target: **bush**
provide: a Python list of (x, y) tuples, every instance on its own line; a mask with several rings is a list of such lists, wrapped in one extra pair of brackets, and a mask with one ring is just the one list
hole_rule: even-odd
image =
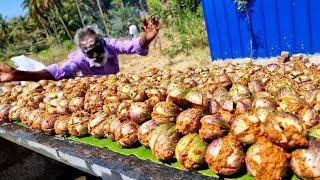
[(55, 45), (51, 45), (50, 48), (43, 50), (42, 50), (38, 53), (35, 52), (31, 54), (31, 57), (38, 60), (46, 65), (57, 63), (60, 63), (68, 59), (68, 54), (72, 51), (76, 49), (75, 45), (73, 45), (72, 41), (65, 41), (63, 44), (63, 46)]
[(126, 6), (123, 8), (115, 8), (108, 10), (108, 11), (110, 18), (107, 24), (108, 28), (108, 35), (112, 38), (128, 37), (128, 22), (130, 21), (136, 25), (137, 25), (137, 28), (140, 21), (139, 9), (138, 9), (135, 7), (130, 7)]
[(63, 47), (67, 49), (68, 50), (74, 49), (75, 47), (75, 45), (73, 41), (67, 40), (63, 42)]
[(171, 45), (163, 50), (163, 53), (171, 57), (173, 57), (181, 52), (185, 53), (188, 55), (191, 49), (197, 48), (208, 47), (206, 31), (204, 24), (204, 17), (202, 12), (202, 8), (198, 1), (192, 1), (184, 0), (180, 1), (176, 0), (169, 0), (169, 4), (167, 8), (163, 7), (162, 1), (158, 0), (149, 0), (148, 5), (151, 13), (160, 18), (162, 26), (167, 26), (167, 30), (163, 35), (171, 42)]

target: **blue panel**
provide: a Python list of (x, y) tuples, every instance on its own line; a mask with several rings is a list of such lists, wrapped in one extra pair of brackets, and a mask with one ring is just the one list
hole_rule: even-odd
[[(240, 35), (242, 40), (242, 44), (243, 50), (244, 52), (242, 56), (238, 56), (241, 57), (249, 57), (250, 55), (250, 42), (248, 27), (246, 22), (242, 14), (239, 13), (237, 11), (235, 12), (239, 14), (238, 15), (238, 20), (240, 28), (240, 33), (241, 33)], [(233, 0), (229, 0), (232, 1), (233, 3)]]
[(309, 5), (309, 11), (310, 9), (309, 16), (310, 20), (311, 40), (311, 47), (312, 51), (311, 53), (319, 52), (320, 46), (320, 11), (319, 13), (320, 1), (318, 0), (310, 0)]
[(202, 2), (203, 6), (203, 10), (205, 15), (205, 19), (207, 32), (210, 48), (211, 54), (212, 59), (215, 59), (217, 57), (222, 57), (221, 50), (222, 49), (220, 44), (219, 35), (220, 33), (218, 32), (219, 28), (219, 27), (216, 22), (217, 22), (215, 16), (215, 10), (213, 2), (215, 1), (207, 0), (203, 0)]
[[(229, 25), (229, 34), (231, 41), (231, 46), (233, 53), (232, 51), (233, 56), (231, 57), (240, 57), (244, 55), (244, 52), (242, 42), (243, 44), (238, 18), (239, 15), (236, 10), (236, 7), (233, 1), (227, 0), (228, 1), (223, 1), (225, 5), (224, 7), (228, 9), (229, 11), (226, 15), (227, 17), (227, 21)], [(230, 11), (231, 10), (229, 9), (234, 9), (234, 11)]]
[[(268, 55), (268, 53), (266, 37), (267, 32), (266, 31), (266, 25), (267, 27), (269, 23), (266, 23), (266, 19), (265, 14), (263, 8), (263, 4), (260, 2), (262, 1), (255, 1), (253, 7), (250, 12), (251, 12), (252, 16), (250, 17), (253, 18), (253, 20), (252, 24), (254, 22), (253, 26), (254, 36), (254, 46), (257, 47), (256, 50), (256, 55), (258, 56), (262, 56), (260, 55), (264, 54)], [(260, 20), (256, 21), (254, 19), (258, 19)]]
[(232, 49), (231, 40), (228, 31), (229, 28), (227, 19), (226, 14), (226, 10), (224, 7), (224, 1), (214, 1), (215, 11), (214, 10), (215, 18), (220, 29), (219, 34), (220, 32), (219, 36), (220, 44), (224, 44), (221, 47), (222, 53), (222, 57), (231, 57), (232, 59)]
[(312, 54), (320, 52), (320, 15), (319, 10), (320, 4), (320, 0), (253, 0), (250, 6), (250, 18), (251, 26), (248, 26), (248, 22), (244, 18), (243, 14), (238, 12), (233, 0), (202, 0), (208, 35), (212, 59), (221, 59), (243, 57), (250, 57), (250, 35), (253, 42), (254, 52), (256, 57), (264, 57), (277, 56), (283, 49), (292, 53), (307, 53)]
[[(271, 56), (278, 55), (278, 52), (281, 47), (280, 46), (279, 41), (280, 37), (279, 36), (277, 16), (276, 3), (276, 2), (272, 0), (267, 0), (269, 1), (260, 1), (260, 3), (262, 3), (264, 18), (266, 19), (264, 19), (266, 23), (265, 30), (265, 42), (267, 45), (267, 51), (268, 53), (264, 56)], [(253, 23), (259, 21), (260, 21), (261, 17), (258, 16), (254, 16)], [(268, 9), (272, 9), (275, 11), (268, 11)], [(264, 54), (259, 54), (259, 56), (263, 56)]]
[(295, 41), (294, 20), (291, 2), (287, 0), (279, 0), (281, 1), (277, 1), (277, 3), (278, 11), (282, 11), (281, 12), (278, 16), (279, 24), (280, 37), (281, 45), (282, 50), (291, 52), (295, 52)]
[(214, 28), (217, 26), (214, 23), (216, 22), (212, 20), (213, 7), (212, 3), (210, 3), (211, 1), (202, 0), (202, 4), (204, 16), (205, 24), (207, 32), (207, 35), (209, 43), (211, 53), (211, 57), (213, 60), (215, 56), (216, 57), (220, 56), (214, 53), (215, 52), (214, 47), (219, 48), (220, 50), (219, 44), (213, 44), (214, 40), (214, 36), (217, 34), (215, 30), (214, 32)]
[(305, 53), (309, 53), (311, 49), (310, 48), (310, 34), (309, 21), (308, 12), (309, 8), (308, 3), (310, 1), (302, 0), (292, 0), (293, 10), (294, 10), (295, 26), (295, 30), (296, 34), (295, 39), (296, 37), (295, 45), (297, 53), (298, 52)]

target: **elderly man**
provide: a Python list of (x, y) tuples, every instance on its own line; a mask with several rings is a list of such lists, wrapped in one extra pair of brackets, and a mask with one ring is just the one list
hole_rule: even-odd
[(118, 54), (132, 54), (147, 55), (149, 45), (156, 36), (159, 30), (158, 27), (158, 21), (155, 17), (151, 17), (151, 19), (148, 23), (144, 18), (142, 27), (143, 33), (141, 37), (128, 41), (122, 41), (115, 39), (107, 39), (102, 37), (97, 28), (89, 26), (78, 30), (75, 36), (75, 42), (79, 49), (77, 51), (70, 53), (68, 60), (60, 66), (56, 64), (51, 65), (43, 70), (34, 72), (24, 71), (19, 71), (2, 63), (0, 65), (0, 82), (13, 81), (37, 81), (43, 79), (57, 80), (67, 78), (71, 78), (75, 76), (77, 72), (81, 72), (84, 76), (97, 75), (103, 75), (114, 74), (119, 72)]

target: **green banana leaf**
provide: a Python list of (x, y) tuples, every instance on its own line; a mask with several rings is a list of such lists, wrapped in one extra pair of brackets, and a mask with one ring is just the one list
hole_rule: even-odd
[[(157, 160), (153, 154), (152, 156), (151, 150), (141, 145), (133, 147), (134, 148), (125, 148), (120, 146), (120, 145), (108, 138), (105, 138), (99, 139), (91, 136), (81, 137), (70, 136), (66, 138), (66, 139), (94, 146), (101, 148), (107, 148), (112, 151), (128, 156), (133, 155), (143, 160), (149, 160), (156, 163), (168, 166), (174, 168), (178, 169), (183, 170), (182, 166), (177, 162), (167, 163)], [(210, 169), (204, 169), (202, 170), (198, 170), (198, 172), (204, 175), (212, 177), (219, 177)], [(246, 174), (239, 177), (228, 178), (226, 179), (239, 180), (253, 180), (253, 177), (248, 174)], [(28, 128), (27, 126), (20, 122), (13, 122), (16, 124)], [(297, 180), (300, 179), (295, 176), (295, 175), (290, 179), (293, 180)]]
[[(152, 155), (151, 150), (141, 145), (136, 147), (130, 148), (126, 148), (122, 147), (117, 143), (108, 138), (99, 139), (91, 136), (78, 138), (79, 137), (72, 136), (65, 138), (67, 139), (99, 147), (100, 148), (107, 148), (115, 152), (125, 155), (129, 156), (130, 155), (134, 155), (139, 158), (143, 160), (149, 160), (156, 163), (168, 166), (174, 168), (179, 169), (183, 169), (178, 162), (168, 163), (163, 162), (156, 159), (154, 155)], [(218, 177), (209, 169), (205, 169), (207, 170), (203, 170), (197, 171), (200, 173), (204, 175)], [(241, 179), (245, 180), (250, 179), (253, 179), (246, 175)]]

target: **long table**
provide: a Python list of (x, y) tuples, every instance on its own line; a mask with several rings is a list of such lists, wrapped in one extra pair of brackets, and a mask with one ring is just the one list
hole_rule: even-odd
[(40, 132), (32, 130), (16, 124), (8, 123), (0, 123), (0, 137), (1, 137), (31, 150), (66, 164), (103, 179), (121, 180), (122, 179), (126, 180), (133, 179), (213, 179), (195, 172), (184, 171), (172, 168), (146, 160), (142, 160), (134, 156), (127, 156), (119, 154), (105, 148), (101, 148), (73, 141), (63, 138), (64, 137), (53, 136)]

